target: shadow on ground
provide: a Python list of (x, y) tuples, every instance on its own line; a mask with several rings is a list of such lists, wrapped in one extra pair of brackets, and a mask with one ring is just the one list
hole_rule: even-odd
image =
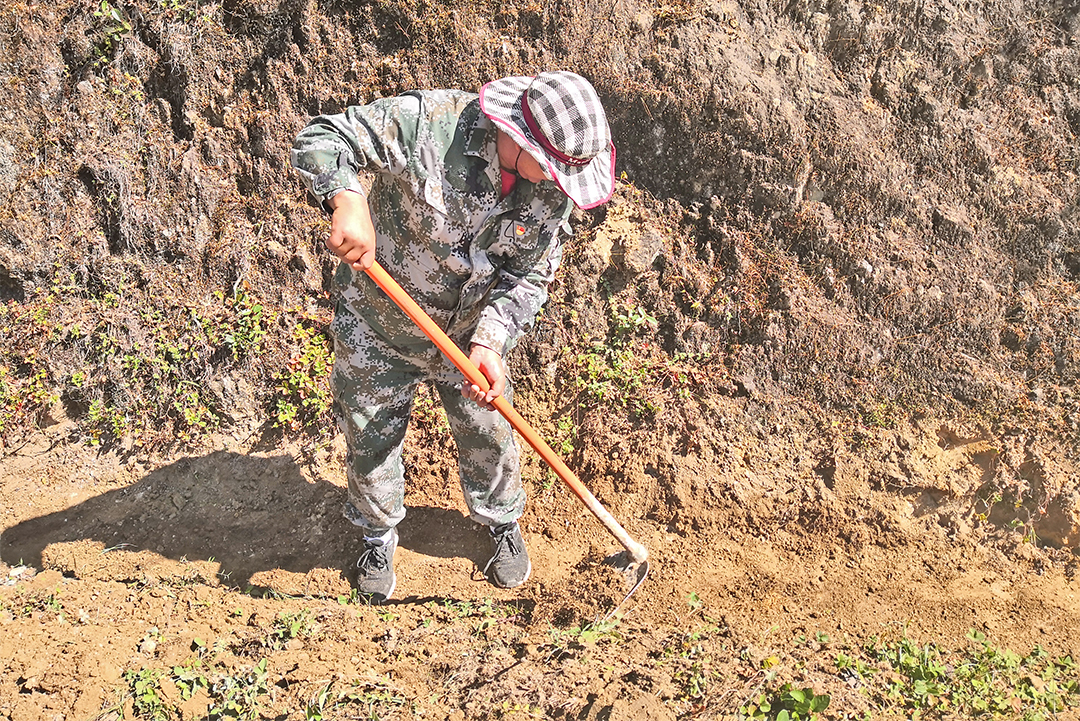
[[(341, 514), (346, 490), (324, 481), (309, 482), (291, 456), (257, 457), (221, 451), (200, 457), (188, 457), (154, 471), (132, 485), (96, 496), (62, 511), (31, 518), (3, 531), (0, 541), (0, 559), (9, 565), (25, 564), (42, 568), (43, 551), (52, 544), (91, 541), (103, 543), (106, 548), (147, 551), (178, 561), (213, 560), (220, 564), (220, 576), (244, 588), (258, 572), (279, 570), (304, 574), (316, 568), (339, 569), (348, 577), (359, 553), (360, 534)], [(400, 527), (401, 546), (427, 556), (464, 558), (482, 564), (487, 550), (484, 539), (473, 523), (456, 510), (421, 506), (410, 508)]]

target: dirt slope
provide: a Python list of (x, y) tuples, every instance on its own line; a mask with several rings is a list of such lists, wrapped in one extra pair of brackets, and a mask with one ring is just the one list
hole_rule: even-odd
[[(1078, 657), (1080, 294), (1077, 134), (1080, 130), (1080, 8), (1069, 2), (760, 2), (416, 4), (396, 2), (135, 0), (127, 3), (4, 4), (0, 53), (0, 453), (0, 719), (191, 718), (721, 718), (789, 682), (832, 697), (826, 717), (908, 717), (913, 710), (874, 692), (894, 674), (874, 645), (908, 638), (950, 649), (993, 646)], [(531, 498), (525, 521), (535, 572), (524, 588), (502, 592), (479, 579), (485, 540), (461, 513), (452, 439), (429, 392), (418, 399), (406, 451), (410, 510), (402, 529), (397, 603), (378, 610), (349, 600), (357, 540), (340, 514), (345, 476), (326, 401), (329, 256), (320, 245), (328, 227), (287, 167), (288, 144), (309, 116), (422, 85), (475, 88), (492, 76), (569, 67), (593, 79), (609, 110), (622, 174), (615, 199), (598, 211), (576, 214), (564, 266), (535, 334), (511, 358), (518, 406), (652, 556), (652, 575), (612, 624), (598, 623), (620, 600), (622, 579), (600, 561), (619, 547), (531, 453), (524, 469)], [(992, 713), (1004, 718), (1029, 713), (1013, 695)], [(924, 698), (927, 717), (967, 713)], [(877, 674), (847, 671), (847, 656), (880, 666)], [(1077, 718), (1075, 691), (1055, 718)]]

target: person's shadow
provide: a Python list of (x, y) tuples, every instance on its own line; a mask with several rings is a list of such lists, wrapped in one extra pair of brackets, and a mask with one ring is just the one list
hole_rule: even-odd
[[(320, 568), (339, 570), (352, 583), (354, 564), (361, 551), (360, 531), (341, 515), (346, 490), (324, 481), (308, 482), (290, 455), (262, 458), (221, 451), (202, 457), (188, 457), (153, 472), (130, 486), (107, 492), (65, 510), (26, 520), (0, 533), (0, 560), (10, 565), (27, 564), (41, 569), (43, 551), (51, 544), (88, 540), (100, 542), (106, 547), (153, 552), (177, 561), (214, 560), (220, 564), (219, 575), (241, 588), (251, 585), (252, 576), (262, 571), (282, 570), (301, 574)], [(400, 546), (428, 556), (461, 557), (482, 565), (487, 549), (474, 525), (457, 510), (412, 505), (400, 527)]]

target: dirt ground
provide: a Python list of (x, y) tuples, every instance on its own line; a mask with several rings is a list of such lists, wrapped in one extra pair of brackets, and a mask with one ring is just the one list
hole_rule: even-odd
[[(797, 488), (769, 470), (806, 454), (798, 440), (782, 435), (739, 449), (738, 469), (660, 448), (655, 460), (670, 469), (675, 508), (699, 507), (658, 523), (642, 497), (600, 494), (651, 553), (651, 573), (642, 588), (620, 609), (617, 636), (580, 640), (580, 627), (600, 620), (621, 600), (625, 578), (600, 561), (620, 548), (562, 487), (531, 483), (532, 500), (524, 523), (535, 570), (520, 589), (500, 590), (481, 579), (487, 541), (465, 516), (445, 449), (410, 449), (408, 515), (401, 528), (396, 599), (384, 608), (346, 604), (358, 539), (339, 512), (344, 497), (341, 449), (328, 447), (305, 461), (298, 447), (255, 448), (241, 438), (220, 438), (217, 449), (148, 467), (52, 441), (44, 434), (5, 461), (3, 479), (5, 601), (0, 712), (12, 719), (117, 717), (129, 695), (124, 672), (181, 666), (200, 646), (225, 649), (218, 667), (245, 668), (264, 656), (276, 685), (263, 717), (296, 718), (329, 682), (357, 690), (356, 712), (329, 718), (380, 717), (485, 718), (500, 711), (584, 718), (678, 718), (690, 713), (724, 716), (750, 699), (764, 658), (776, 657), (784, 672), (831, 693), (837, 714), (861, 712), (867, 701), (827, 671), (836, 647), (875, 636), (915, 638), (957, 648), (974, 628), (1004, 647), (1076, 654), (1080, 612), (1075, 555), (1049, 550), (969, 518), (966, 508), (933, 488), (873, 491), (862, 459), (841, 456), (827, 475), (802, 462), (806, 483)], [(911, 446), (907, 458), (957, 482), (981, 474), (977, 451), (941, 445), (947, 427), (928, 422), (892, 439)], [(713, 693), (703, 708), (687, 701), (684, 668), (662, 661), (697, 631), (708, 651)], [(274, 640), (281, 614), (310, 614), (311, 635)], [(182, 702), (178, 689), (162, 695), (192, 719), (206, 714), (208, 696)], [(754, 523), (755, 504), (793, 509)]]
[[(780, 2), (350, 3), (333, 0), (139, 0), (63, 3), (2, 3), (0, 66), (0, 548), (0, 721), (153, 719), (520, 718), (613, 719), (778, 718), (748, 707), (790, 685), (830, 696), (823, 718), (914, 718), (915, 707), (878, 692), (902, 679), (875, 649), (905, 639), (949, 651), (981, 646), (1080, 659), (1080, 334), (1080, 159), (1080, 7), (1070, 2)], [(621, 548), (527, 448), (523, 456), (529, 502), (523, 522), (534, 570), (521, 589), (499, 590), (482, 579), (488, 540), (463, 514), (452, 439), (428, 388), (420, 391), (406, 445), (408, 490), (393, 602), (378, 608), (358, 603), (351, 586), (359, 538), (342, 516), (345, 456), (325, 399), (331, 261), (321, 244), (328, 226), (287, 167), (290, 141), (310, 116), (417, 87), (477, 87), (489, 78), (558, 67), (587, 74), (605, 101), (619, 155), (617, 195), (604, 208), (574, 214), (563, 266), (536, 329), (510, 359), (517, 406), (650, 555), (649, 578), (622, 606), (626, 578), (603, 561)], [(1075, 666), (1071, 702), (1039, 717), (1010, 695), (986, 717), (1080, 719)], [(922, 718), (966, 718), (925, 690)]]

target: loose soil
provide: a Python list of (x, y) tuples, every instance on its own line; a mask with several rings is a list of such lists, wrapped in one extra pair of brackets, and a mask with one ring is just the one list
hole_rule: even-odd
[[(322, 690), (345, 699), (328, 718), (556, 717), (582, 719), (728, 717), (776, 678), (831, 695), (828, 718), (885, 714), (835, 670), (836, 652), (879, 636), (963, 647), (972, 628), (1022, 654), (1036, 645), (1080, 659), (1079, 471), (1080, 253), (1076, 137), (1080, 130), (1080, 7), (1063, 2), (773, 3), (461, 4), (135, 0), (129, 3), (4, 4), (0, 144), (0, 297), (4, 302), (0, 494), (0, 720), (151, 718), (133, 692), (136, 673), (213, 660), (217, 680), (246, 677), (266, 658), (261, 718), (306, 718)], [(282, 420), (279, 402), (318, 397), (285, 388), (282, 368), (315, 373), (299, 330), (324, 327), (329, 311), (326, 221), (307, 201), (287, 166), (290, 141), (309, 116), (418, 86), (477, 87), (488, 78), (567, 66), (591, 77), (609, 109), (622, 174), (615, 199), (601, 210), (575, 214), (565, 262), (536, 330), (511, 359), (516, 405), (650, 554), (650, 577), (621, 607), (625, 578), (603, 561), (620, 547), (529, 449), (524, 451), (529, 504), (523, 521), (534, 573), (520, 589), (499, 590), (482, 579), (488, 541), (462, 512), (453, 442), (429, 390), (422, 388), (406, 444), (407, 494), (393, 602), (369, 608), (350, 595), (360, 539), (342, 515), (344, 449), (324, 408)], [(155, 691), (176, 718), (204, 718), (215, 701), (209, 688), (188, 697), (170, 672)]]

